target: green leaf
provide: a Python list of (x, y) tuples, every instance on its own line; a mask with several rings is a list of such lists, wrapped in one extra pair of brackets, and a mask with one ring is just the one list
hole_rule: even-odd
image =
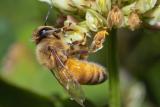
[(0, 90), (1, 88), (0, 95), (1, 95), (0, 98), (0, 106), (5, 107), (54, 107), (53, 102), (53, 101), (46, 97), (35, 94), (23, 89), (21, 89), (10, 84), (1, 79), (0, 80)]

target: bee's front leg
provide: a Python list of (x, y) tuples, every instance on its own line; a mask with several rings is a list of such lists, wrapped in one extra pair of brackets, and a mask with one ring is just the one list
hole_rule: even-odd
[(89, 50), (79, 50), (79, 54), (80, 54), (79, 58), (83, 60), (87, 60), (90, 53), (89, 54)]
[(69, 52), (69, 56), (79, 58), (77, 59), (87, 60), (89, 53), (90, 55), (89, 50), (87, 46), (75, 46), (71, 48)]

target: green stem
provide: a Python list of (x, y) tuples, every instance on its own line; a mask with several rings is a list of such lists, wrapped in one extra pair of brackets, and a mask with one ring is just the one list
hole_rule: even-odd
[(120, 88), (119, 81), (120, 83), (119, 78), (118, 66), (117, 59), (117, 31), (116, 29), (112, 29), (108, 38), (107, 45), (107, 66), (109, 73), (109, 79), (110, 95), (110, 104), (109, 104), (110, 106), (108, 107), (120, 107)]

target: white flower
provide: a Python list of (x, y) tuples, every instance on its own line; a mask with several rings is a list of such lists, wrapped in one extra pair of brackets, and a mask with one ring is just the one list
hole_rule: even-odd
[(44, 2), (45, 2), (51, 5), (52, 5), (57, 8), (63, 11), (73, 11), (77, 10), (73, 7), (72, 6), (72, 1), (70, 0), (38, 0)]
[(138, 0), (136, 3), (135, 8), (141, 12), (139, 13), (144, 13), (153, 8), (155, 5), (157, 1), (158, 0)]
[(97, 4), (98, 11), (107, 16), (108, 13), (111, 8), (111, 0), (96, 0), (96, 4)]
[(149, 12), (144, 16), (146, 16), (146, 20), (145, 21), (149, 23), (149, 24), (153, 26), (154, 25), (156, 25), (159, 21), (160, 23), (160, 5), (158, 6), (153, 10)]
[(86, 15), (86, 23), (90, 30), (95, 31), (95, 32), (98, 31), (99, 28), (103, 28), (106, 23), (107, 23), (103, 16), (102, 16), (95, 11), (90, 9), (88, 9)]

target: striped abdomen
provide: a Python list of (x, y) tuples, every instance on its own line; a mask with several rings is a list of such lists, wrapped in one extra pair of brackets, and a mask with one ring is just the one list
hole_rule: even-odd
[(66, 63), (66, 65), (71, 73), (77, 80), (80, 84), (86, 85), (97, 84), (104, 82), (107, 78), (107, 75), (105, 69), (101, 66), (95, 63), (93, 63), (85, 61), (80, 60), (73, 58), (69, 58)]

